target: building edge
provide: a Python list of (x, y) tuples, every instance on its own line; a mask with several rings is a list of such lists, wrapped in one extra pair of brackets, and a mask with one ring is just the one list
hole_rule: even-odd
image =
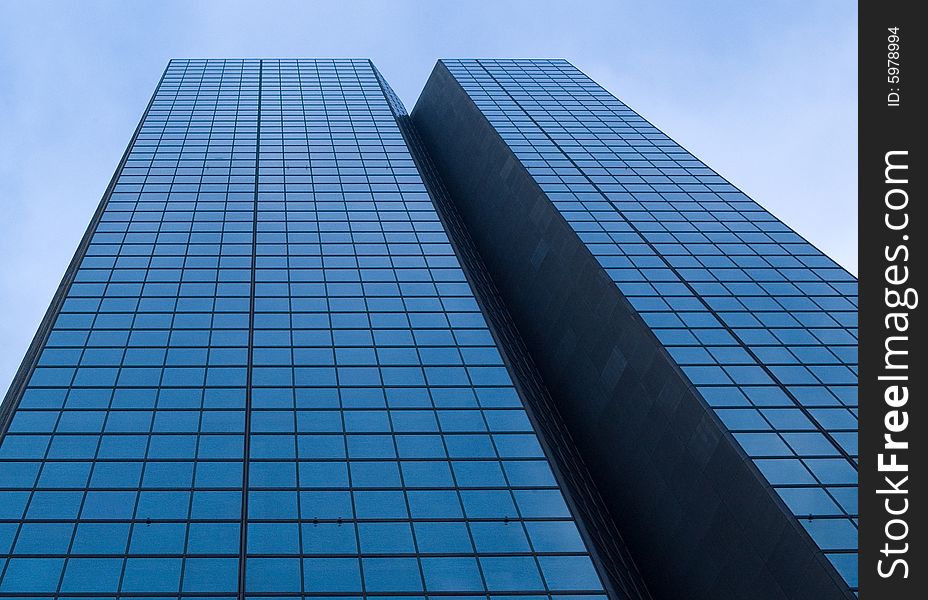
[(112, 176), (68, 265), (18, 369), (0, 405), (0, 439), (6, 434), (10, 422), (39, 358), (39, 354), (42, 349), (58, 315), (79, 268), (125, 164), (141, 130), (143, 124), (165, 79), (171, 61), (169, 60), (159, 79), (151, 96), (143, 111)]
[(380, 85), (446, 232), (502, 356), (532, 422), (585, 542), (609, 594), (617, 598), (648, 600), (652, 597), (634, 560), (608, 511), (568, 431), (564, 427), (536, 366), (525, 346), (484, 264), (483, 260), (463, 222), (405, 106), (376, 67), (371, 63)]

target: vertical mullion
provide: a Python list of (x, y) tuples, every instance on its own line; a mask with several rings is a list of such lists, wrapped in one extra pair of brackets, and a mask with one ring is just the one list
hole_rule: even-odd
[(259, 60), (258, 65), (254, 179), (252, 233), (251, 276), (250, 286), (248, 343), (245, 400), (245, 419), (243, 447), (243, 469), (239, 564), (238, 599), (245, 600), (246, 573), (249, 471), (251, 423), (255, 306), (258, 215), (261, 114), (263, 60)]

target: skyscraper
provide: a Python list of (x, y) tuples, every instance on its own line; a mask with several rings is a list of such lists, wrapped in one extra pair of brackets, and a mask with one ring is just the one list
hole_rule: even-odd
[(844, 595), (856, 584), (857, 513), (856, 280), (826, 256), (566, 61), (472, 60), (439, 62), (412, 114), (449, 191), (579, 447), (652, 589), (686, 589), (689, 597), (806, 597)]
[(853, 278), (564, 61), (446, 61), (438, 64), (411, 118), (369, 60), (174, 60), (168, 66), (15, 379), (0, 414), (0, 597), (546, 597), (566, 599), (696, 597), (843, 598), (855, 584), (854, 305)]

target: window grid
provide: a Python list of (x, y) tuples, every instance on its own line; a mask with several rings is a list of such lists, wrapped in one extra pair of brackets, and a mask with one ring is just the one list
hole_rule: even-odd
[(0, 597), (344, 596), (507, 595), (604, 597), (603, 586), (413, 162), (370, 62), (357, 60), (174, 60), (164, 74), (4, 437), (0, 455)]
[(566, 61), (555, 60), (449, 60), (445, 66), (526, 168), (774, 488), (853, 588), (856, 584), (857, 512), (856, 279)]

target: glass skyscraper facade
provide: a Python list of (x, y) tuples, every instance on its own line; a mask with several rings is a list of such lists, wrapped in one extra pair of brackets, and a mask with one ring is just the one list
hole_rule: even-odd
[(811, 535), (850, 580), (856, 572), (857, 459), (857, 281), (849, 273), (566, 61), (519, 61), (474, 60), (443, 62), (672, 356)]
[(604, 594), (602, 584), (413, 161), (369, 60), (174, 60), (168, 67), (115, 179), (25, 385), (0, 446), (0, 596), (263, 595), (579, 594), (590, 598)]
[[(857, 282), (853, 276), (565, 60), (441, 60), (412, 113), (516, 318), (546, 372), (579, 444), (599, 435), (600, 444), (588, 443), (585, 457), (600, 470), (634, 470), (661, 463), (665, 469), (654, 481), (628, 493), (643, 511), (653, 508), (643, 498), (650, 494), (696, 497), (667, 504), (663, 535), (648, 530), (639, 535), (664, 539), (636, 556), (645, 571), (670, 547), (687, 538), (693, 545), (678, 556), (686, 561), (742, 534), (718, 523), (743, 517), (742, 531), (751, 529), (747, 508), (736, 501), (758, 476), (779, 510), (793, 516), (789, 528), (781, 523), (760, 537), (775, 539), (786, 528), (803, 530), (834, 569), (825, 586), (857, 588)], [(729, 577), (747, 576), (766, 561), (779, 591), (788, 590), (790, 577), (779, 571), (788, 554), (769, 562), (778, 544), (770, 544), (749, 561), (728, 565)], [(637, 436), (667, 456), (632, 464), (628, 454), (611, 457), (629, 465), (610, 465), (611, 438)], [(698, 578), (714, 598), (741, 594), (726, 583), (721, 557), (690, 568), (712, 571)], [(711, 411), (713, 418), (684, 418), (663, 430), (663, 416), (680, 415), (680, 400), (661, 400), (668, 377), (689, 395), (686, 412)], [(729, 457), (751, 465), (725, 484), (726, 468), (712, 463), (716, 443), (737, 448)], [(632, 474), (600, 478), (610, 494), (638, 484)], [(689, 469), (705, 469), (707, 487), (688, 486)], [(687, 530), (673, 510), (696, 517), (715, 513)], [(604, 434), (594, 421), (601, 418), (629, 421)], [(636, 404), (650, 403), (662, 411), (639, 416)], [(664, 573), (657, 567), (649, 573), (652, 586)], [(638, 426), (659, 431), (650, 437), (638, 433)], [(628, 506), (613, 508), (620, 521)], [(619, 525), (634, 528), (635, 515)], [(673, 450), (667, 436), (683, 441)], [(732, 498), (728, 512), (716, 508)], [(643, 349), (649, 357), (632, 364)], [(668, 477), (679, 487), (669, 493)], [(654, 363), (666, 364), (659, 377)]]
[[(533, 313), (507, 292), (506, 279), (447, 164), (455, 149), (425, 112), (439, 95), (428, 85), (411, 119), (369, 60), (171, 60), (0, 412), (0, 597), (216, 597), (506, 597), (580, 599), (666, 597), (654, 574), (661, 566), (619, 565), (591, 534), (596, 522), (587, 511), (602, 494), (622, 534), (626, 519), (647, 523), (650, 514), (618, 515), (605, 480), (622, 482), (622, 494), (645, 497), (624, 479), (609, 479), (584, 450), (583, 431), (565, 421), (591, 471), (592, 489), (577, 485), (551, 447), (573, 441), (540, 437), (538, 403), (511, 363), (516, 349), (489, 322), (509, 319), (474, 281), (495, 277), (554, 400), (575, 395), (546, 371), (547, 350), (533, 347), (527, 321), (559, 320), (559, 307), (539, 301)], [(726, 451), (742, 453), (760, 478), (749, 490), (769, 493), (851, 589), (856, 589), (856, 279), (566, 61), (453, 60), (437, 66), (475, 114), (454, 113), (500, 142), (506, 161), (490, 168), (524, 172), (550, 211), (568, 225), (577, 243), (568, 250), (589, 254), (658, 352), (712, 417)], [(490, 268), (462, 262), (448, 207), (436, 202), (445, 181)], [(629, 554), (641, 565), (654, 559), (632, 533)], [(540, 243), (536, 262), (568, 247)], [(775, 573), (807, 573), (805, 564), (776, 566)], [(487, 192), (521, 210), (499, 187)], [(683, 597), (690, 580), (670, 576)], [(620, 454), (607, 460), (620, 472), (626, 459)], [(613, 422), (634, 421), (617, 410)], [(422, 167), (437, 157), (435, 173)]]

